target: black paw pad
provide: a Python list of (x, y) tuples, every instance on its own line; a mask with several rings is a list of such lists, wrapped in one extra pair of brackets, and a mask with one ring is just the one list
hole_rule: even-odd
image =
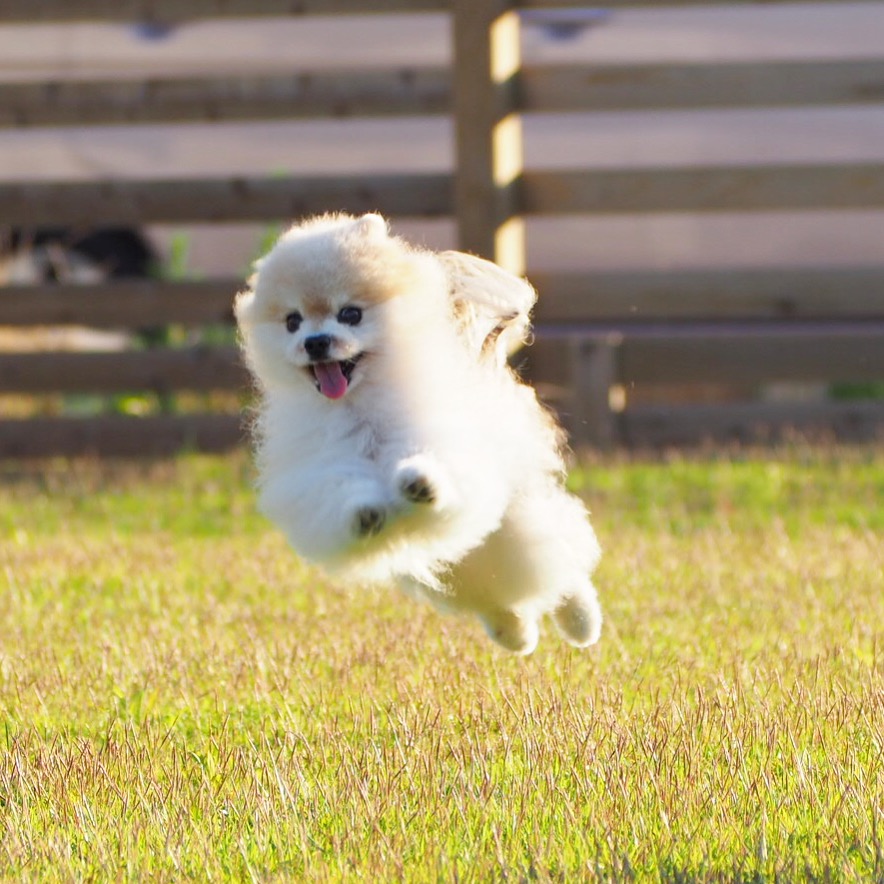
[(412, 502), (430, 504), (435, 502), (436, 498), (436, 490), (426, 477), (419, 476), (403, 484), (402, 491), (404, 496)]
[(364, 537), (369, 537), (377, 535), (382, 529), (384, 525), (386, 516), (383, 509), (372, 507), (366, 507), (359, 510), (356, 515), (355, 525), (357, 536)]

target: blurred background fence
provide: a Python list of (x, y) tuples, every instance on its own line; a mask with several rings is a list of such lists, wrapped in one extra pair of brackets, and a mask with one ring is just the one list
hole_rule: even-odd
[[(392, 216), (395, 228), (433, 247), (459, 246), (526, 273), (539, 290), (536, 343), (522, 358), (522, 368), (566, 422), (575, 444), (654, 446), (774, 438), (794, 428), (865, 440), (879, 437), (884, 423), (884, 47), (884, 2), (630, 2), (610, 0), (602, 10), (563, 1), (369, 0), (0, 0), (0, 216), (7, 238), (0, 296), (0, 458), (78, 453), (161, 454), (185, 448), (219, 450), (240, 444), (248, 384), (237, 355), (230, 306), (249, 264), (285, 222), (316, 211), (376, 211)], [(127, 271), (114, 248), (123, 236), (144, 237), (145, 261)], [(77, 247), (95, 231), (112, 245), (104, 252)]]

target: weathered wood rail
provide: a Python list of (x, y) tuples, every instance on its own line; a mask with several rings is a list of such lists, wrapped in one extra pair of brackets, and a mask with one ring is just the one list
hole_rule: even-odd
[[(752, 162), (683, 167), (533, 169), (523, 164), (521, 118), (525, 113), (810, 107), (884, 103), (884, 44), (880, 57), (760, 62), (530, 65), (521, 62), (520, 10), (585, 6), (576, 0), (371, 0), (0, 0), (0, 25), (29, 22), (134, 21), (173, 23), (198, 19), (350, 13), (446, 13), (451, 17), (452, 66), (236, 76), (0, 83), (0, 128), (164, 123), (451, 115), (455, 125), (454, 170), (431, 174), (232, 177), (215, 179), (64, 182), (0, 180), (0, 218), (20, 226), (255, 221), (279, 221), (325, 210), (381, 211), (394, 217), (456, 217), (461, 246), (528, 275), (538, 288), (537, 342), (526, 358), (529, 375), (554, 395), (577, 444), (683, 445), (703, 439), (761, 439), (791, 427), (821, 427), (849, 438), (875, 438), (884, 425), (881, 402), (729, 403), (710, 405), (640, 405), (611, 409), (611, 391), (633, 385), (712, 383), (755, 386), (771, 381), (884, 381), (884, 265), (681, 269), (666, 271), (539, 272), (524, 264), (526, 216), (884, 209), (884, 161), (790, 163)], [(0, 403), (10, 395), (243, 390), (247, 383), (233, 347), (129, 349), (118, 353), (0, 353)], [(231, 322), (231, 302), (241, 280), (219, 278), (202, 281), (145, 281), (0, 289), (0, 328), (64, 325), (134, 329), (170, 323), (190, 327)], [(0, 458), (90, 451), (128, 455), (171, 452), (183, 446), (217, 450), (241, 439), (241, 417), (234, 413), (133, 416), (0, 418)], [(606, 8), (659, 7), (650, 0), (607, 0)], [(667, 6), (715, 6), (711, 0), (669, 0)], [(787, 5), (793, 0), (765, 0), (765, 5)]]
[[(320, 72), (257, 76), (150, 79), (130, 81), (63, 81), (0, 84), (0, 127), (236, 121), (362, 117), (449, 113), (452, 106), (452, 83), (447, 67), (385, 71), (364, 70), (356, 78), (352, 73)], [(566, 65), (550, 68), (523, 66), (518, 75), (519, 107), (524, 112), (578, 112), (696, 108), (749, 108), (775, 105), (827, 105), (858, 101), (879, 101), (884, 95), (884, 60), (835, 61), (827, 63), (791, 61), (766, 63)]]

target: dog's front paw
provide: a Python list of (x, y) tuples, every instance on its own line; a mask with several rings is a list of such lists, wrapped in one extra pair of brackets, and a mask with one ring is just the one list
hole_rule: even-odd
[(363, 506), (357, 510), (353, 518), (352, 526), (354, 535), (359, 538), (369, 538), (375, 536), (380, 533), (383, 528), (386, 521), (386, 513), (383, 507), (377, 506)]
[(430, 458), (423, 456), (416, 456), (409, 459), (400, 464), (396, 474), (396, 480), (398, 491), (403, 498), (411, 503), (427, 505), (442, 506), (450, 496), (439, 467)]
[(438, 495), (437, 489), (428, 477), (418, 473), (400, 477), (400, 493), (408, 500), (415, 503), (432, 504), (436, 502)]

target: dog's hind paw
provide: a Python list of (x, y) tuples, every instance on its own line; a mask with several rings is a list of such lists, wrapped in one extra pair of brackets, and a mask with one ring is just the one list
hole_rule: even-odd
[(553, 618), (564, 638), (571, 644), (577, 647), (585, 647), (596, 643), (600, 637), (602, 618), (601, 611), (597, 601), (593, 594), (581, 593), (564, 598), (558, 607), (553, 611)]
[(365, 506), (357, 510), (353, 519), (353, 531), (356, 536), (360, 538), (368, 538), (378, 535), (383, 528), (386, 520), (386, 512), (382, 507), (376, 506)]
[(536, 648), (539, 638), (539, 630), (537, 622), (510, 610), (499, 610), (481, 617), (484, 626), (489, 636), (498, 644), (509, 651), (522, 655), (531, 654)]

